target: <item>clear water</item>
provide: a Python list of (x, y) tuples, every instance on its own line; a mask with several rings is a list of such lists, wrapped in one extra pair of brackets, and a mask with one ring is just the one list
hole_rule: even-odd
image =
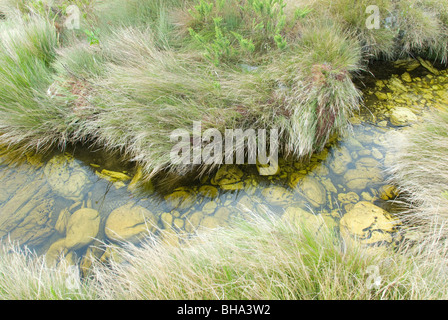
[[(52, 159), (62, 158), (63, 154), (56, 152), (41, 159), (37, 156), (11, 162), (8, 154), (3, 154), (0, 169), (0, 238), (18, 242), (34, 249), (39, 253), (45, 253), (53, 243), (67, 236), (56, 229), (62, 211), (72, 214), (84, 206), (99, 211), (100, 227), (95, 240), (72, 251), (78, 257), (83, 256), (90, 246), (98, 246), (99, 241), (109, 242), (105, 229), (106, 222), (110, 214), (116, 209), (130, 203), (146, 208), (152, 213), (159, 228), (164, 229), (172, 227), (180, 232), (191, 233), (200, 226), (210, 227), (223, 226), (231, 223), (233, 217), (243, 215), (248, 210), (252, 212), (262, 212), (267, 209), (281, 216), (288, 208), (299, 207), (316, 214), (321, 214), (333, 219), (336, 225), (341, 217), (357, 202), (362, 200), (371, 202), (391, 212), (395, 210), (393, 203), (381, 199), (379, 189), (386, 184), (387, 178), (382, 171), (388, 167), (388, 156), (384, 143), (385, 135), (391, 130), (397, 130), (383, 113), (375, 113), (373, 106), (376, 97), (367, 91), (374, 90), (372, 86), (366, 89), (367, 106), (361, 112), (362, 123), (354, 122), (353, 133), (346, 137), (335, 138), (324, 151), (313, 156), (307, 164), (292, 160), (280, 159), (280, 173), (273, 176), (259, 176), (256, 166), (239, 166), (234, 183), (223, 186), (215, 176), (207, 176), (197, 180), (187, 178), (171, 183), (163, 180), (135, 189), (129, 186), (136, 173), (134, 167), (118, 162), (117, 158), (99, 151), (76, 148), (65, 151), (75, 157), (68, 168), (56, 170)], [(104, 169), (128, 175), (128, 180), (118, 182), (110, 181), (99, 174)], [(71, 181), (72, 174), (77, 174), (80, 179)], [(67, 196), (67, 187), (71, 190), (75, 196)], [(67, 179), (68, 184), (61, 183)]]

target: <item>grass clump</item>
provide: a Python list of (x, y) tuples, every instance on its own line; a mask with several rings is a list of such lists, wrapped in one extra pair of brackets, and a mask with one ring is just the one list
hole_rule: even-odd
[(394, 153), (394, 164), (390, 170), (393, 182), (400, 188), (406, 199), (411, 205), (410, 211), (403, 215), (403, 219), (409, 220), (410, 224), (414, 224), (421, 235), (430, 234), (435, 227), (445, 237), (447, 233), (448, 209), (447, 185), (448, 181), (448, 165), (446, 159), (448, 152), (448, 110), (434, 111), (426, 116), (423, 122), (414, 126), (405, 133), (393, 136), (394, 139), (399, 139), (400, 143), (391, 145), (391, 149)]
[(53, 76), (52, 64), (56, 57), (56, 50), (58, 39), (54, 26), (47, 20), (38, 16), (30, 16), (26, 19), (16, 15), (0, 25), (0, 119), (0, 132), (2, 143), (24, 150), (31, 149), (45, 149), (58, 141), (65, 141), (65, 118), (67, 113), (62, 102), (50, 98), (51, 94), (49, 90)]
[[(147, 177), (166, 169), (182, 173), (190, 169), (213, 170), (214, 166), (176, 166), (170, 163), (170, 152), (173, 145), (169, 138), (172, 131), (179, 128), (192, 132), (193, 121), (201, 121), (204, 129), (215, 128), (223, 134), (225, 129), (278, 129), (280, 133), (279, 151), (300, 159), (320, 150), (333, 134), (344, 134), (351, 128), (347, 120), (363, 101), (353, 82), (359, 72), (366, 69), (369, 59), (392, 58), (415, 54), (446, 61), (446, 42), (447, 19), (442, 1), (379, 1), (381, 28), (373, 31), (366, 28), (366, 1), (326, 1), (246, 0), (242, 1), (202, 0), (180, 0), (160, 1), (134, 0), (124, 3), (112, 0), (88, 3), (82, 0), (73, 2), (81, 9), (81, 30), (60, 30), (58, 26), (64, 19), (64, 10), (70, 2), (56, 1), (56, 18), (54, 10), (37, 1), (27, 5), (21, 0), (2, 0), (0, 8), (8, 20), (1, 22), (3, 30), (16, 30), (23, 41), (43, 42), (42, 52), (32, 57), (42, 59), (36, 64), (24, 63), (23, 68), (34, 81), (28, 85), (18, 84), (14, 90), (23, 90), (21, 94), (6, 93), (0, 107), (5, 113), (2, 143), (13, 146), (47, 147), (51, 141), (63, 146), (67, 141), (96, 143), (105, 148), (123, 151), (127, 158), (142, 166)], [(34, 20), (47, 27), (33, 41), (26, 34)], [(29, 48), (7, 47), (4, 56), (30, 53)], [(9, 75), (0, 85), (6, 88), (16, 83)], [(21, 22), (12, 26), (10, 21), (17, 17)], [(19, 118), (33, 123), (18, 125)]]
[[(447, 289), (445, 256), (447, 247), (441, 241), (436, 244), (424, 241), (411, 251), (404, 247), (397, 251), (362, 247), (352, 242), (348, 247), (333, 230), (325, 226), (319, 229), (309, 224), (298, 224), (272, 216), (254, 216), (248, 220), (236, 222), (231, 227), (203, 230), (188, 238), (166, 231), (161, 234), (165, 239), (172, 237), (169, 241), (162, 241), (158, 238), (150, 238), (138, 245), (126, 244), (122, 248), (114, 247), (113, 258), (105, 264), (95, 260), (87, 276), (80, 283), (75, 267), (68, 267), (63, 263), (51, 268), (45, 264), (45, 259), (4, 246), (0, 256), (0, 299), (93, 299), (122, 300), (133, 299), (244, 300), (345, 299), (398, 299), (446, 299)], [(377, 270), (373, 278), (371, 270)], [(172, 245), (181, 240), (181, 245)]]
[(67, 300), (88, 299), (93, 297), (84, 283), (80, 282), (79, 272), (76, 266), (71, 266), (67, 263), (63, 262), (57, 267), (50, 267), (46, 264), (45, 257), (36, 255), (35, 253), (27, 249), (20, 248), (13, 244), (6, 244), (2, 243), (0, 249), (0, 300)]

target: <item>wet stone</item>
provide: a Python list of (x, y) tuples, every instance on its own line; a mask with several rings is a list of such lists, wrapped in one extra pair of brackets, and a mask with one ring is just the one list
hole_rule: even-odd
[(369, 202), (361, 201), (352, 207), (340, 220), (340, 230), (343, 237), (347, 242), (354, 241), (359, 241), (363, 244), (370, 245), (391, 244), (398, 235), (397, 227), (400, 223), (398, 219), (393, 218), (388, 212), (377, 206)]
[(68, 249), (72, 249), (76, 250), (85, 246), (92, 242), (97, 235), (99, 230), (100, 218), (98, 211), (90, 208), (85, 208), (78, 210), (70, 216), (70, 218), (67, 224), (67, 230), (66, 234), (65, 245)]
[[(123, 241), (136, 242), (140, 240), (145, 236), (152, 232), (155, 232), (157, 225), (157, 221), (153, 213), (147, 209), (133, 203), (129, 203), (112, 211), (106, 220), (105, 229), (106, 236), (113, 241)], [(166, 222), (172, 223), (172, 217), (164, 216)]]
[(79, 200), (83, 197), (86, 187), (90, 185), (89, 176), (87, 172), (74, 157), (66, 153), (55, 156), (45, 165), (44, 173), (50, 186), (51, 186), (54, 192), (65, 198), (73, 200)]

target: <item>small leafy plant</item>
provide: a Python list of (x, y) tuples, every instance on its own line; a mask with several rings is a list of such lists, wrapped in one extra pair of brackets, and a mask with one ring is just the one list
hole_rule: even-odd
[(84, 32), (87, 36), (87, 39), (90, 45), (98, 45), (99, 43), (99, 39), (97, 35), (97, 33), (98, 32), (86, 29), (85, 28)]

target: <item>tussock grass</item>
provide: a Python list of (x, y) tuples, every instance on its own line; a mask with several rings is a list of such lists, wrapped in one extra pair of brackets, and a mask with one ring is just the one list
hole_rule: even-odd
[[(47, 148), (52, 145), (64, 146), (68, 141), (96, 143), (107, 149), (122, 151), (126, 158), (141, 164), (147, 177), (166, 169), (181, 173), (194, 168), (203, 173), (212, 170), (214, 166), (171, 166), (169, 155), (173, 144), (168, 137), (175, 128), (191, 131), (193, 121), (202, 121), (203, 129), (215, 128), (223, 132), (225, 128), (280, 129), (279, 150), (300, 159), (320, 150), (332, 135), (349, 133), (350, 126), (347, 120), (363, 101), (352, 79), (367, 66), (369, 59), (392, 58), (415, 54), (447, 61), (447, 18), (445, 1), (380, 1), (381, 29), (369, 30), (365, 27), (367, 1), (327, 0), (302, 1), (270, 0), (250, 0), (225, 2), (220, 0), (120, 1), (112, 0), (88, 3), (83, 0), (74, 1), (82, 10), (82, 30), (60, 32), (53, 25), (64, 17), (37, 1), (1, 0), (0, 9), (7, 17), (0, 27), (5, 34), (16, 32), (19, 40), (11, 41), (11, 36), (5, 36), (2, 55), (5, 65), (0, 85), (3, 90), (0, 105), (4, 115), (0, 142), (14, 148), (29, 149)], [(57, 12), (62, 12), (69, 2), (56, 1)], [(13, 56), (21, 56), (19, 71), (14, 70)], [(17, 81), (20, 73), (26, 73), (27, 82)]]
[[(180, 246), (169, 244), (177, 241), (160, 241), (156, 238), (151, 238), (139, 245), (126, 244), (121, 248), (114, 247), (113, 259), (106, 264), (95, 261), (83, 283), (77, 283), (75, 269), (66, 267), (50, 268), (46, 266), (45, 259), (5, 246), (0, 256), (0, 299), (125, 299), (195, 299), (199, 300), (232, 299), (281, 299), (285, 300), (304, 299), (398, 299), (447, 299), (446, 243), (441, 240), (434, 242), (424, 241), (412, 249), (403, 247), (400, 251), (367, 249), (356, 244), (346, 246), (333, 230), (325, 227), (318, 230), (312, 225), (291, 223), (270, 215), (263, 217), (253, 215), (249, 220), (236, 222), (231, 227), (200, 231), (192, 237), (179, 236), (182, 242)], [(373, 278), (380, 276), (379, 287), (371, 287)], [(178, 238), (176, 234), (166, 231), (167, 237)]]
[(67, 264), (62, 263), (58, 268), (54, 268), (50, 267), (46, 264), (45, 257), (39, 256), (27, 249), (19, 248), (17, 245), (9, 243), (2, 243), (0, 249), (0, 300), (65, 300), (88, 299), (93, 297), (84, 284), (80, 282), (79, 273), (76, 267), (71, 267)]
[(408, 220), (416, 226), (421, 235), (432, 234), (435, 227), (443, 236), (447, 236), (448, 206), (448, 164), (446, 158), (448, 151), (448, 110), (435, 111), (425, 117), (425, 121), (400, 134), (396, 134), (391, 137), (391, 141), (399, 141), (400, 143), (392, 142), (390, 148), (394, 156), (394, 163), (390, 170), (392, 181), (400, 188), (406, 199), (411, 205), (410, 211), (403, 215), (403, 219)]
[(57, 34), (53, 25), (46, 19), (33, 15), (24, 20), (18, 13), (0, 25), (0, 133), (2, 144), (25, 150), (32, 149), (45, 149), (58, 142), (63, 144), (67, 140), (65, 119), (68, 113), (60, 99), (50, 99), (49, 88), (52, 83), (53, 73), (51, 65), (56, 56)]

